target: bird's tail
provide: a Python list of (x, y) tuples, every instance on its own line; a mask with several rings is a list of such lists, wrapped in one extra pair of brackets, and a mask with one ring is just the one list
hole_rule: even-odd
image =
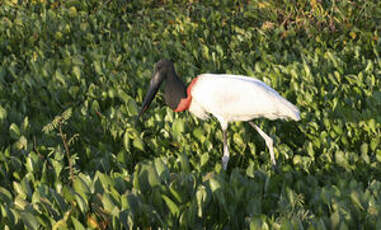
[(301, 120), (300, 119), (300, 112), (298, 108), (293, 104), (287, 100), (283, 98), (282, 99), (282, 106), (280, 107), (281, 113), (286, 117), (284, 118), (291, 119), (297, 121)]

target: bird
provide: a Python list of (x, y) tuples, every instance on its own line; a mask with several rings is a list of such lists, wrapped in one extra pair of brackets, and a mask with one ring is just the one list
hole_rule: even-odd
[(255, 78), (241, 75), (204, 73), (199, 75), (193, 79), (187, 87), (177, 74), (173, 62), (166, 59), (161, 59), (155, 64), (154, 71), (152, 78), (137, 117), (138, 119), (146, 112), (158, 91), (164, 81), (164, 96), (166, 104), (175, 112), (189, 111), (190, 113), (203, 120), (207, 119), (212, 115), (219, 121), (223, 135), (223, 146), (222, 167), (226, 171), (230, 156), (227, 138), (227, 130), (229, 122), (240, 121), (247, 121), (264, 139), (269, 151), (273, 167), (277, 167), (273, 147), (273, 139), (269, 136), (250, 120), (257, 118), (266, 118), (271, 120), (280, 119), (300, 121), (300, 112), (298, 108), (265, 83)]

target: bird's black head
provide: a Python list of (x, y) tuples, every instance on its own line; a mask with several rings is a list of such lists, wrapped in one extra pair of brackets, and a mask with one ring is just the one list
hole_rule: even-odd
[(160, 59), (155, 65), (155, 73), (160, 72), (166, 74), (169, 72), (175, 71), (174, 69), (174, 65), (170, 60), (164, 59)]
[(159, 89), (162, 82), (167, 79), (168, 76), (171, 76), (171, 74), (175, 74), (174, 64), (170, 61), (165, 59), (162, 59), (156, 63), (155, 66), (154, 71), (146, 96), (145, 96), (141, 110), (139, 112), (138, 117), (140, 117), (148, 108)]

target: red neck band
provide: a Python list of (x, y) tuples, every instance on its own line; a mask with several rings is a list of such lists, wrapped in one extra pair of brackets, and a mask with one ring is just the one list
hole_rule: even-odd
[(187, 88), (187, 96), (186, 98), (182, 98), (179, 103), (177, 107), (174, 111), (175, 112), (181, 112), (189, 109), (192, 99), (191, 90), (194, 85), (198, 79), (198, 77), (197, 77), (193, 79)]

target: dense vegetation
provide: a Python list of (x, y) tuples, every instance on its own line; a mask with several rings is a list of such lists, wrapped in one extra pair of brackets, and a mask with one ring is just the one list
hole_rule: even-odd
[[(381, 77), (381, 22), (381, 1), (322, 1), (318, 0), (222, 1), (105, 1), (3, 0), (0, 7), (0, 229), (84, 229), (88, 228), (111, 229), (155, 229), (159, 227), (167, 229), (381, 229), (381, 224)], [(187, 82), (204, 72), (243, 74), (263, 80), (300, 108), (302, 121), (298, 122), (255, 120), (274, 140), (279, 172), (272, 171), (270, 157), (262, 138), (247, 123), (234, 123), (229, 128), (229, 139), (232, 155), (227, 172), (221, 170), (222, 134), (217, 120), (200, 121), (187, 112), (178, 114), (163, 105), (163, 98), (159, 96), (140, 122), (135, 120), (155, 64), (161, 58), (172, 59), (180, 76)]]

